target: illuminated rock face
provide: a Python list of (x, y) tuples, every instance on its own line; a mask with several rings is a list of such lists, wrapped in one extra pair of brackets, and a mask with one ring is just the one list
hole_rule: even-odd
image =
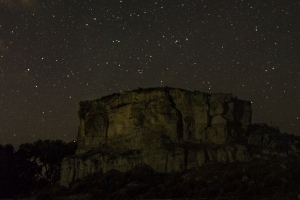
[(196, 91), (192, 92), (180, 89), (168, 88), (150, 88), (115, 94), (92, 101), (84, 101), (79, 103), (79, 109), (78, 113), (80, 121), (78, 136), (78, 148), (75, 156), (63, 160), (61, 184), (66, 186), (71, 182), (95, 172), (105, 172), (111, 169), (126, 171), (139, 164), (146, 164), (161, 172), (167, 172), (178, 171), (199, 166), (206, 162), (213, 161), (222, 161), (248, 160), (247, 149), (240, 145), (225, 146), (237, 138), (242, 138), (249, 132), (252, 114), (251, 103), (233, 98), (231, 94), (209, 94)]

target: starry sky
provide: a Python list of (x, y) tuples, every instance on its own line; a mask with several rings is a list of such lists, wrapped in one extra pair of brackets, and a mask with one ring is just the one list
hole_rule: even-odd
[(22, 143), (35, 141), (39, 139), (59, 139), (65, 141), (75, 140), (79, 123), (77, 115), (78, 101), (91, 100), (114, 93), (140, 88), (167, 86), (212, 93), (231, 93), (241, 99), (252, 101), (253, 122), (265, 122), (280, 127), (281, 132), (300, 135), (300, 0), (267, 0), (263, 1), (253, 0), (145, 0), (0, 0), (0, 144), (12, 144), (17, 146)]

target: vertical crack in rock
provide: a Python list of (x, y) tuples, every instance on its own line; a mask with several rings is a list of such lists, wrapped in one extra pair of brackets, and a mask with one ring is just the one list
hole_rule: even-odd
[(207, 115), (207, 123), (206, 128), (210, 128), (211, 126), (212, 120), (212, 116), (210, 116), (210, 110), (211, 108), (210, 101), (209, 97), (210, 99), (210, 95), (206, 100), (207, 106), (208, 106)]
[(108, 138), (108, 134), (109, 122), (108, 113), (106, 113), (106, 117), (105, 120), (106, 124), (105, 137), (105, 141), (106, 143)]
[(210, 162), (208, 161), (210, 160), (208, 150), (206, 146), (205, 145), (203, 149), (204, 157), (204, 163)]
[(184, 118), (184, 120), (186, 128), (187, 138), (190, 139), (193, 137), (192, 131), (193, 132), (191, 129), (192, 129), (192, 121), (194, 121), (194, 119), (190, 116), (188, 116)]
[(174, 110), (175, 108), (177, 119), (177, 128), (176, 126), (177, 134), (177, 140), (180, 141), (183, 137), (183, 125), (182, 114), (179, 109), (177, 109), (176, 105), (173, 98), (170, 94), (167, 88), (165, 88), (165, 92), (167, 99), (171, 104), (171, 106)]
[(244, 101), (240, 101), (242, 100), (235, 99), (233, 113), (235, 123), (236, 122), (240, 122), (243, 117), (245, 110), (246, 102)]
[(164, 169), (166, 173), (168, 171), (168, 167), (169, 165), (168, 161), (169, 157), (168, 159), (168, 154), (166, 154), (165, 161), (165, 169)]
[(75, 164), (76, 166), (75, 161), (74, 159), (73, 161), (72, 165), (73, 163), (72, 170), (73, 170), (72, 175), (71, 181), (69, 181), (70, 183), (74, 181), (75, 181), (76, 174), (75, 171), (76, 167)]
[(188, 160), (189, 162), (188, 157), (189, 151), (187, 146), (185, 144), (184, 149), (184, 168), (186, 171), (188, 164)]

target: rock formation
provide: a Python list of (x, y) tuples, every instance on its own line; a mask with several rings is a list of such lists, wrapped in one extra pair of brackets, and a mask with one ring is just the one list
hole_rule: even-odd
[(237, 99), (230, 94), (209, 94), (196, 91), (195, 92), (165, 87), (161, 88), (140, 89), (108, 96), (96, 100), (80, 102), (78, 114), (80, 121), (77, 140), (78, 144), (76, 155), (64, 159), (62, 166), (62, 171), (60, 185), (67, 186), (75, 180), (81, 179), (94, 172), (106, 172), (112, 169), (127, 171), (140, 164), (148, 165), (158, 172), (171, 172), (198, 167), (208, 162), (222, 162), (245, 161), (249, 160), (248, 148), (241, 143), (250, 133), (252, 112), (251, 107), (251, 102)]

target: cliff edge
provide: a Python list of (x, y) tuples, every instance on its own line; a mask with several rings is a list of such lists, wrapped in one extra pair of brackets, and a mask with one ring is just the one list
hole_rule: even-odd
[(74, 181), (82, 179), (92, 173), (101, 172), (105, 173), (112, 169), (127, 171), (137, 165), (144, 164), (151, 166), (154, 170), (165, 173), (185, 170), (198, 167), (208, 162), (222, 162), (245, 161), (249, 160), (247, 149), (240, 141), (245, 141), (246, 136), (250, 134), (252, 112), (251, 107), (251, 102), (237, 99), (230, 94), (209, 94), (196, 91), (192, 92), (187, 90), (164, 87), (157, 88), (140, 89), (107, 96), (97, 100), (80, 102), (78, 114), (80, 121), (77, 139), (78, 147), (76, 155), (63, 159), (60, 185), (67, 186)]

